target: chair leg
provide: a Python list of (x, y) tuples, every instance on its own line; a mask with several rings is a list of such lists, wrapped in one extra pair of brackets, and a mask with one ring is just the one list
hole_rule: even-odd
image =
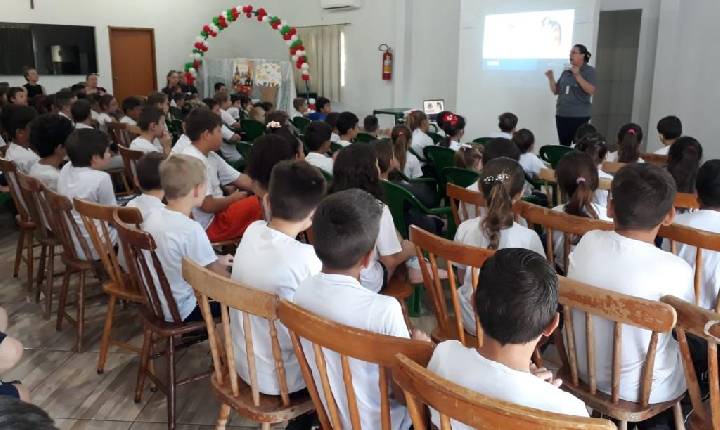
[(216, 426), (216, 430), (225, 430), (231, 410), (229, 405), (223, 403), (220, 408), (220, 409)]
[(40, 256), (39, 265), (36, 277), (35, 294), (35, 303), (39, 303), (43, 282), (47, 274), (46, 271), (46, 266), (47, 252), (48, 246), (43, 244), (41, 247), (41, 251)]
[(101, 374), (103, 373), (109, 347), (113, 321), (115, 306), (117, 299), (116, 295), (112, 294), (109, 299), (105, 322), (101, 342), (96, 373)]
[(76, 305), (76, 319), (77, 329), (76, 348), (76, 352), (82, 352), (82, 343), (84, 332), (84, 319), (85, 305), (84, 301), (85, 295), (85, 289), (86, 271), (82, 270), (79, 275), (80, 279), (77, 296)]
[(175, 356), (174, 336), (169, 336), (167, 344), (167, 360), (168, 376), (167, 381), (168, 387), (167, 397), (168, 429), (173, 430), (175, 429), (176, 388), (175, 371)]
[(142, 400), (142, 396), (146, 374), (148, 371), (148, 365), (152, 350), (152, 339), (153, 335), (152, 331), (145, 326), (143, 336), (143, 341), (138, 372), (134, 402), (138, 403)]
[(65, 318), (65, 308), (67, 300), (68, 289), (71, 273), (71, 269), (68, 267), (66, 267), (60, 292), (59, 299), (57, 315), (56, 330), (60, 331), (62, 328), (63, 321)]
[(55, 246), (50, 244), (49, 248), (48, 265), (48, 269), (46, 279), (46, 287), (45, 296), (46, 304), (45, 315), (45, 319), (50, 319), (52, 308), (53, 293), (54, 281), (54, 274)]
[(622, 421), (622, 420), (620, 421), (619, 430), (626, 430), (628, 429), (628, 425), (627, 421)]
[(26, 237), (27, 257), (27, 270), (28, 274), (27, 287), (29, 292), (32, 292), (33, 283), (33, 279), (34, 259), (33, 244), (34, 236), (32, 231), (29, 231)]
[(271, 423), (262, 423), (261, 426), (261, 430), (271, 430)]
[(25, 239), (26, 231), (21, 228), (17, 243), (13, 277), (16, 278), (18, 277), (20, 265), (22, 260), (22, 254), (23, 248), (25, 244)]
[(685, 430), (686, 428), (684, 420), (684, 416), (680, 402), (676, 402), (673, 407), (674, 417), (675, 426), (676, 430)]

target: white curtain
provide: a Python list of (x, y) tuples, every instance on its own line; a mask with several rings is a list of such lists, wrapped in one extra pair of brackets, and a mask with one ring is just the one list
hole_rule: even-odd
[[(344, 25), (329, 25), (325, 26), (297, 27), (298, 36), (303, 42), (310, 67), (310, 91), (336, 102), (340, 102), (341, 74), (341, 35)], [(301, 95), (305, 92), (306, 86), (301, 77), (301, 73), (296, 68), (295, 72), (296, 86)]]

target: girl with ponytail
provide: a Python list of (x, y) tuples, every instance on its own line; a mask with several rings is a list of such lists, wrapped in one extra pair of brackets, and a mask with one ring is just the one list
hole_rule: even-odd
[(701, 145), (695, 138), (689, 137), (680, 137), (669, 148), (667, 169), (676, 182), (677, 192), (688, 193), (695, 193), (695, 184), (699, 167), (703, 156), (703, 149)]
[(406, 125), (412, 134), (411, 138), (413, 150), (419, 154), (423, 154), (423, 150), (425, 147), (434, 145), (434, 142), (431, 137), (427, 134), (429, 129), (430, 123), (427, 116), (424, 112), (415, 110), (408, 114), (406, 118)]
[(439, 145), (451, 149), (455, 151), (459, 150), (462, 145), (460, 141), (464, 135), (466, 124), (464, 117), (450, 112), (445, 112), (438, 116), (438, 124), (445, 133), (446, 137), (441, 141)]
[(640, 146), (643, 136), (643, 132), (641, 127), (634, 123), (628, 123), (621, 127), (618, 134), (618, 144), (619, 148), (618, 153), (618, 162), (623, 163), (628, 163), (645, 162), (639, 158), (640, 152)]
[(411, 179), (418, 178), (423, 174), (420, 161), (415, 155), (409, 152), (409, 149), (411, 145), (411, 133), (409, 128), (403, 125), (399, 125), (394, 127), (391, 134), (391, 138), (394, 153), (399, 165), (399, 170), (404, 173), (404, 175)]
[[(611, 181), (614, 176), (602, 170), (602, 165), (605, 160), (608, 153), (608, 145), (601, 133), (591, 132), (579, 139), (576, 143), (575, 149), (590, 156), (597, 168), (599, 179), (606, 179)], [(593, 202), (603, 207), (607, 207), (608, 191), (606, 190), (597, 189), (594, 194)]]
[[(492, 160), (485, 164), (479, 180), (479, 186), (485, 198), (487, 210), (483, 216), (469, 219), (460, 224), (455, 237), (455, 241), (472, 246), (496, 250), (506, 248), (525, 248), (536, 252), (545, 257), (544, 249), (540, 239), (536, 232), (515, 222), (512, 208), (514, 203), (520, 199), (525, 181), (524, 171), (517, 161), (503, 157)], [(475, 327), (472, 300), (473, 291), (471, 281), (471, 271), (467, 270), (464, 274), (464, 282), (459, 292), (465, 330), (475, 335)]]

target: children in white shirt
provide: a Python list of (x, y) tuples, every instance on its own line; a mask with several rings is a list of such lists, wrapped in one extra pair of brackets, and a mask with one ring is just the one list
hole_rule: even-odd
[[(311, 226), (313, 213), (325, 194), (325, 180), (318, 171), (307, 163), (299, 160), (282, 162), (273, 169), (270, 189), (264, 200), (272, 216), (269, 222), (262, 220), (256, 221), (248, 227), (237, 249), (234, 261), (232, 278), (251, 288), (278, 295), (281, 299), (292, 300), (299, 285), (306, 279), (319, 273), (322, 266), (312, 246), (298, 241), (296, 237)], [(267, 320), (250, 315), (259, 391), (264, 394), (277, 395), (281, 393), (276, 370)], [(286, 375), (288, 392), (292, 393), (305, 388), (305, 383), (286, 328), (281, 323), (275, 323)], [(236, 370), (245, 383), (250, 383), (242, 313), (231, 309), (232, 336), (236, 359)]]
[(490, 137), (499, 137), (506, 138), (512, 140), (514, 134), (518, 123), (518, 118), (514, 113), (506, 112), (498, 116), (498, 125), (499, 131), (493, 132)]
[(7, 127), (11, 140), (7, 148), (5, 155), (5, 159), (14, 162), (17, 168), (21, 173), (28, 174), (32, 165), (36, 163), (39, 159), (38, 155), (29, 148), (30, 141), (31, 137), (27, 127), (37, 116), (35, 109), (27, 106), (19, 106), (10, 107), (9, 119)]
[(152, 213), (166, 207), (162, 201), (164, 197), (159, 171), (161, 162), (167, 159), (165, 155), (159, 152), (149, 152), (139, 159), (136, 164), (136, 170), (135, 179), (142, 192), (142, 194), (129, 201), (125, 207), (134, 207), (139, 209), (144, 220), (148, 219)]
[[(598, 178), (612, 181), (613, 176), (607, 173), (602, 170), (602, 165), (608, 154), (608, 149), (607, 144), (603, 136), (600, 133), (594, 132), (586, 134), (575, 143), (575, 150), (583, 152), (590, 156), (597, 168), (598, 174)], [(595, 190), (592, 202), (602, 207), (607, 207), (608, 195), (608, 191), (599, 188)]]
[(438, 123), (446, 136), (443, 141), (440, 142), (440, 146), (448, 147), (454, 151), (456, 151), (460, 149), (462, 145), (460, 141), (464, 135), (466, 124), (465, 118), (451, 112), (445, 112), (442, 116), (438, 115)]
[(221, 130), (222, 138), (221, 145), (219, 149), (220, 152), (224, 158), (233, 163), (243, 159), (237, 148), (235, 144), (241, 141), (240, 136), (231, 130), (222, 119), (221, 115), (222, 111), (220, 105), (216, 99), (205, 99), (204, 101), (210, 110), (221, 117)]
[(522, 154), (520, 157), (519, 162), (526, 174), (532, 178), (539, 176), (541, 170), (547, 168), (547, 164), (538, 157), (534, 152), (535, 138), (532, 132), (527, 129), (520, 129), (512, 137), (512, 141), (520, 150)]
[(357, 136), (359, 132), (358, 124), (360, 119), (354, 114), (350, 112), (343, 112), (339, 114), (337, 121), (337, 128), (340, 139), (337, 143), (343, 147), (349, 146)]
[(32, 122), (30, 133), (30, 145), (40, 158), (37, 162), (32, 165), (28, 174), (33, 177), (41, 181), (46, 187), (57, 193), (57, 184), (60, 172), (59, 166), (63, 163), (66, 156), (65, 143), (68, 137), (73, 131), (72, 123), (68, 120), (58, 115), (46, 114), (39, 117)]
[(331, 148), (331, 139), (332, 129), (328, 124), (322, 121), (313, 121), (308, 126), (305, 132), (305, 144), (309, 152), (306, 155), (305, 160), (312, 165), (332, 175), (333, 171), (333, 159), (328, 156)]
[(682, 134), (683, 130), (681, 121), (677, 116), (671, 115), (658, 120), (657, 129), (660, 141), (663, 146), (654, 152), (655, 154), (664, 155), (668, 155), (670, 148)]
[[(625, 167), (617, 174), (613, 182), (609, 214), (614, 219), (615, 231), (595, 231), (585, 234), (570, 256), (569, 278), (601, 288), (650, 300), (658, 300), (665, 295), (672, 295), (689, 302), (694, 302), (693, 273), (689, 265), (680, 258), (655, 247), (654, 241), (660, 226), (672, 223), (674, 217), (673, 202), (675, 195), (674, 181), (667, 172), (656, 166), (644, 164), (633, 164)], [(677, 399), (686, 389), (682, 363), (677, 343), (669, 333), (659, 335), (654, 363), (653, 380), (649, 400), (651, 404)], [(624, 326), (622, 336), (623, 349), (620, 366), (621, 371), (619, 395), (622, 400), (637, 401), (645, 356), (650, 338), (650, 331)], [(611, 322), (594, 317), (594, 341), (597, 388), (606, 393), (611, 393), (613, 326)], [(587, 381), (585, 319), (579, 311), (574, 311), (575, 341), (581, 378)]]
[(166, 155), (170, 153), (172, 142), (171, 138), (167, 133), (164, 127), (165, 123), (165, 117), (162, 111), (154, 106), (145, 106), (140, 115), (138, 125), (142, 133), (132, 141), (129, 147), (132, 150), (138, 151), (146, 153), (153, 152), (159, 152)]
[(394, 127), (391, 133), (391, 139), (395, 156), (399, 164), (399, 169), (403, 172), (405, 176), (411, 179), (418, 178), (423, 175), (422, 166), (419, 160), (414, 154), (409, 151), (412, 145), (411, 142), (411, 133), (408, 127), (402, 125)]
[(423, 111), (416, 110), (409, 113), (406, 118), (406, 125), (412, 133), (411, 140), (413, 150), (418, 154), (422, 155), (425, 147), (434, 145), (434, 142), (428, 134), (430, 123), (428, 117)]

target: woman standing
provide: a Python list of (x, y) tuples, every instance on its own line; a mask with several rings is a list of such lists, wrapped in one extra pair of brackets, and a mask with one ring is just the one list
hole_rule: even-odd
[(551, 92), (557, 96), (556, 111), (556, 124), (560, 145), (570, 146), (576, 131), (579, 126), (588, 122), (591, 116), (591, 98), (596, 92), (596, 69), (588, 64), (591, 54), (583, 44), (575, 44), (570, 53), (570, 69), (564, 71), (556, 82), (553, 70), (548, 70), (546, 74)]

